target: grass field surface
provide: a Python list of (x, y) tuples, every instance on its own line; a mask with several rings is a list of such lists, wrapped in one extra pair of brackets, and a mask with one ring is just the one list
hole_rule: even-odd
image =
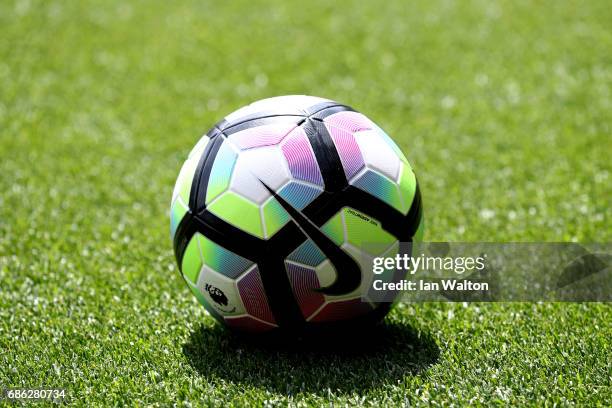
[(169, 238), (168, 210), (173, 184), (183, 160), (200, 135), (225, 114), (253, 100), (281, 94), (312, 94), (344, 102), (367, 114), (399, 142), (420, 178), (427, 224), (426, 241), (610, 241), (612, 94), (612, 9), (608, 1), (339, 2), (271, 3), (194, 1), (74, 2), (0, 1), (0, 387), (65, 387), (71, 401), (83, 406), (118, 405), (330, 405), (453, 404), (612, 405), (612, 315), (609, 304), (515, 303), (475, 304), (403, 304), (394, 309), (380, 330), (355, 340), (356, 350), (338, 350), (342, 345), (306, 344), (297, 349), (253, 345), (228, 334), (199, 306), (178, 275)]

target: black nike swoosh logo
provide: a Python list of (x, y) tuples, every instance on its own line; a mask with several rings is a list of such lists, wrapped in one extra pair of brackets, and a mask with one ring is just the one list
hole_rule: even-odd
[(296, 209), (262, 181), (260, 181), (264, 186), (281, 205), (299, 227), (329, 259), (336, 272), (336, 279), (330, 286), (314, 289), (323, 294), (336, 296), (351, 293), (361, 285), (361, 269), (358, 263), (347, 253), (338, 246), (326, 235), (308, 218)]

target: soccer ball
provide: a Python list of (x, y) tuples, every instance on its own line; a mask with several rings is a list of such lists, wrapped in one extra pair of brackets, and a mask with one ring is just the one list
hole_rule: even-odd
[(292, 331), (376, 321), (388, 312), (391, 303), (370, 301), (365, 295), (374, 278), (369, 261), (378, 256), (394, 256), (400, 249), (399, 243), (419, 240), (423, 230), (421, 200), (416, 178), (405, 156), (385, 132), (364, 115), (343, 104), (313, 96), (282, 96), (258, 101), (229, 114), (199, 140), (181, 169), (174, 190), (171, 207), (171, 234), (180, 271), (189, 288), (210, 314), (231, 328), (251, 332), (262, 332), (280, 328)]

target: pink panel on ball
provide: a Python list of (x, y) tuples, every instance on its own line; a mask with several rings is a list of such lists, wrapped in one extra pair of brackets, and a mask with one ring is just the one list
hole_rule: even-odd
[(333, 302), (326, 305), (309, 321), (314, 322), (327, 322), (344, 320), (360, 316), (370, 312), (372, 309), (371, 304), (364, 302), (359, 298), (350, 300)]
[(256, 267), (239, 280), (237, 284), (241, 299), (248, 313), (253, 316), (270, 323), (276, 323), (268, 303), (267, 297), (265, 293), (259, 272), (257, 267)]
[(226, 323), (230, 328), (241, 331), (254, 332), (261, 332), (268, 331), (275, 328), (277, 326), (263, 322), (249, 316), (241, 316), (239, 317), (226, 317), (225, 320)]
[(324, 117), (324, 122), (330, 126), (338, 127), (353, 133), (360, 131), (374, 129), (375, 127), (372, 121), (362, 114), (357, 112), (349, 111), (343, 111), (331, 115), (325, 118)]
[(291, 174), (297, 179), (319, 185), (323, 185), (323, 180), (317, 163), (309, 141), (303, 129), (298, 127), (288, 135), (285, 144), (281, 147), (287, 161)]
[(287, 271), (295, 297), (304, 317), (307, 318), (311, 316), (325, 301), (324, 296), (320, 293), (313, 290), (320, 288), (320, 286), (315, 270), (293, 264), (287, 263)]
[(365, 165), (361, 152), (355, 138), (351, 132), (339, 127), (325, 125), (333, 140), (341, 160), (346, 176), (349, 180), (362, 169)]
[(281, 142), (283, 138), (291, 132), (297, 125), (290, 123), (276, 123), (274, 124), (264, 125), (246, 129), (233, 134), (229, 136), (229, 140), (242, 150), (266, 146), (275, 145)]

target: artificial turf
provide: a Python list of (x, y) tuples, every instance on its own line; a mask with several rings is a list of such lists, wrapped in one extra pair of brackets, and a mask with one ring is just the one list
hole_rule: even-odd
[(113, 405), (323, 405), (451, 404), (612, 405), (612, 315), (609, 304), (529, 303), (454, 304), (399, 304), (380, 330), (355, 340), (355, 351), (336, 345), (305, 344), (297, 348), (248, 344), (222, 330), (196, 301), (180, 279), (173, 256), (167, 215), (173, 184), (183, 160), (200, 135), (225, 114), (251, 101), (280, 94), (313, 94), (342, 101), (366, 113), (399, 142), (418, 174), (423, 194), (427, 226), (426, 241), (609, 241), (612, 108), (612, 9), (607, 1), (570, 2), (324, 2), (280, 3), (191, 1), (63, 2), (18, 0), (0, 2), (0, 387), (66, 387), (69, 401), (84, 406)]

